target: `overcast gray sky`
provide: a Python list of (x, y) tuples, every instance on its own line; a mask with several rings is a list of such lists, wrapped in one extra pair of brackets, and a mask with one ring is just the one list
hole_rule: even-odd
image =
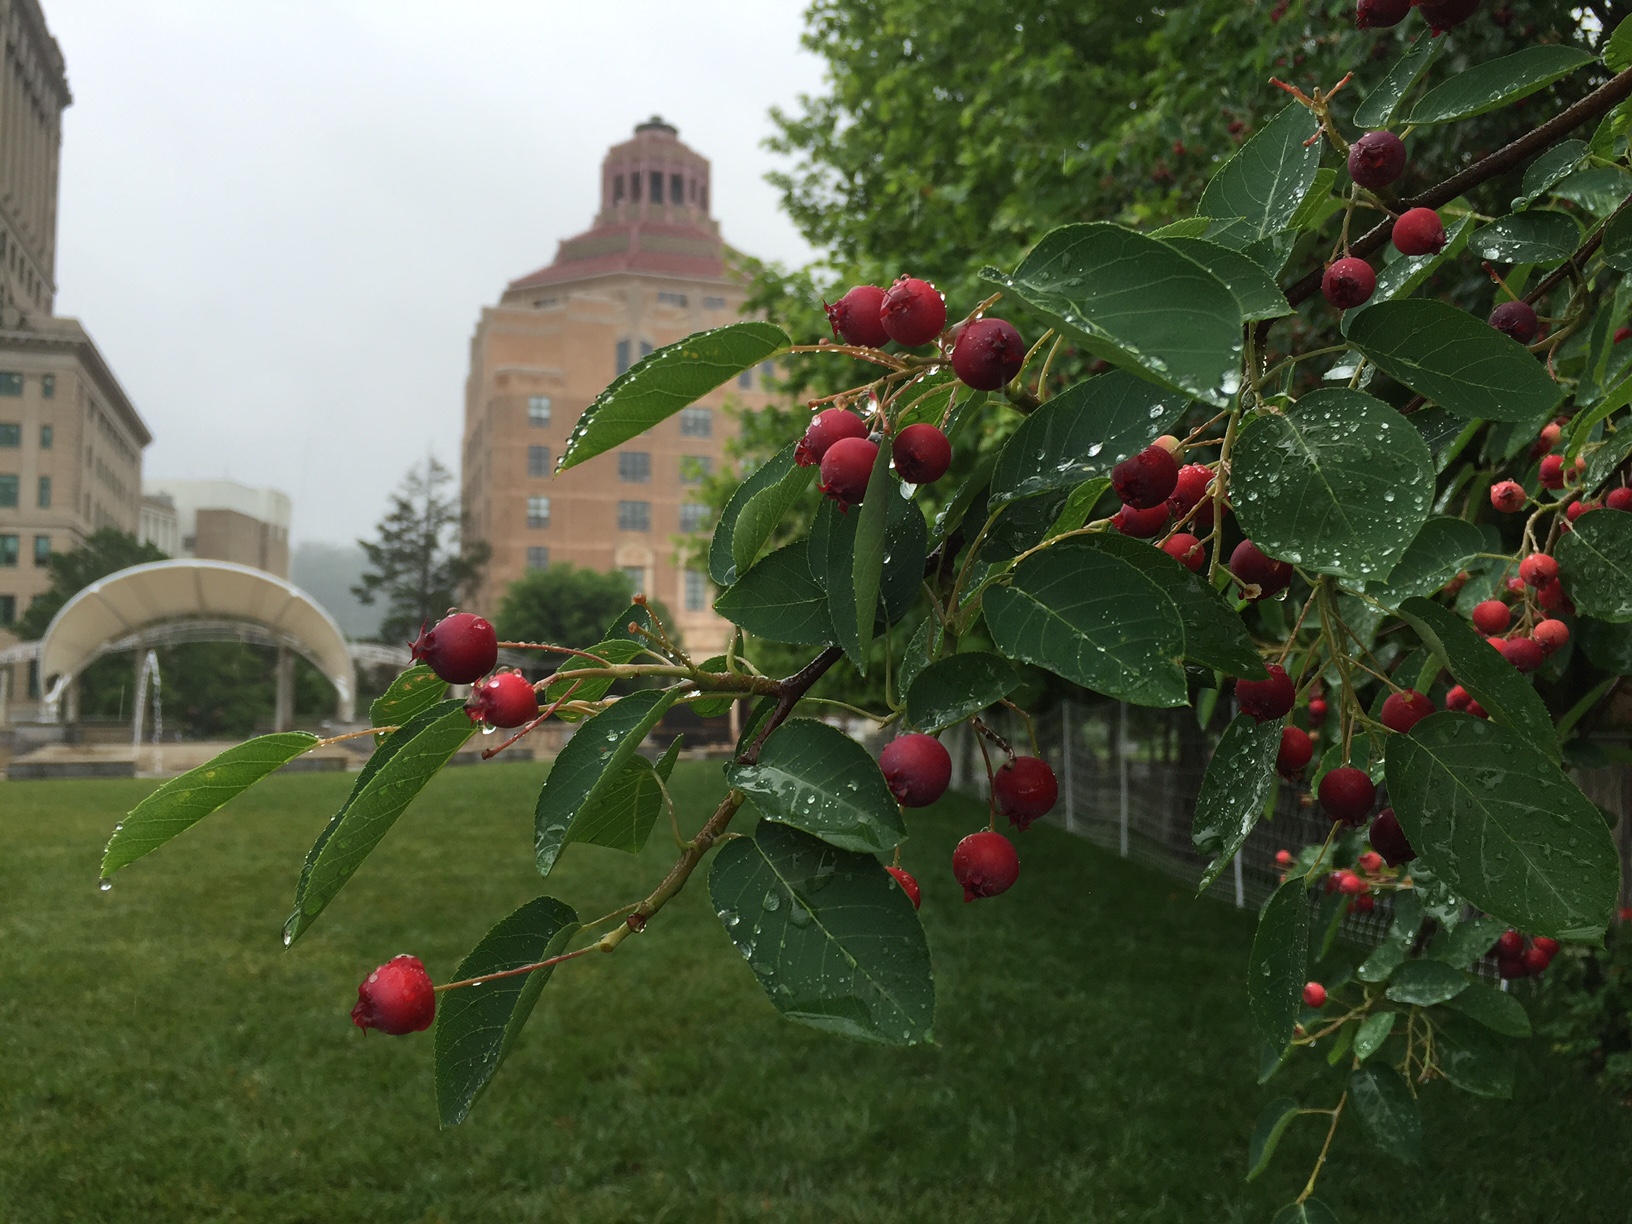
[(64, 51), (75, 101), (64, 118), (57, 311), (82, 318), (156, 437), (144, 460), (150, 477), (233, 479), (283, 489), (294, 498), (294, 540), (346, 541), (369, 531), (402, 473), (429, 450), (456, 467), (469, 339), (479, 312), (513, 278), (551, 261), (557, 240), (586, 228), (596, 207), (600, 155), (656, 111), (714, 164), (714, 209), (730, 242), (760, 256), (798, 263), (810, 255), (762, 178), (775, 160), (761, 148), (770, 106), (820, 88), (821, 63), (797, 47), (803, 4), (794, 0), (344, 0), (43, 0), (48, 22)]

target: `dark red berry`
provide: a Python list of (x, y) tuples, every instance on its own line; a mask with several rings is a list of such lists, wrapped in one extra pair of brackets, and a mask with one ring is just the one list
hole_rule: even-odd
[(1364, 134), (1349, 147), (1348, 166), (1351, 177), (1359, 186), (1375, 191), (1388, 187), (1397, 181), (1404, 172), (1407, 158), (1405, 146), (1399, 137), (1389, 131), (1375, 131)]
[(878, 445), (866, 437), (840, 438), (828, 448), (820, 463), (819, 490), (840, 504), (841, 508), (860, 503), (864, 497), (878, 453)]
[(882, 325), (880, 314), (885, 295), (883, 288), (871, 285), (860, 285), (854, 287), (833, 305), (823, 305), (836, 336), (849, 344), (881, 348), (890, 338)]
[(1558, 455), (1547, 455), (1541, 459), (1539, 467), (1539, 478), (1542, 486), (1550, 490), (1558, 490), (1564, 487), (1563, 457)]
[(1447, 710), (1458, 711), (1466, 710), (1471, 701), (1471, 696), (1464, 687), (1458, 685), (1451, 688), (1447, 693), (1445, 702)]
[(1452, 29), (1466, 21), (1479, 8), (1479, 0), (1421, 0), (1420, 6), (1423, 17), (1429, 22), (1432, 33), (1436, 36)]
[(481, 722), (497, 728), (513, 728), (522, 726), (537, 717), (539, 708), (536, 693), (531, 682), (518, 672), (510, 671), (496, 674), (475, 687), (466, 704), (466, 711), (472, 722)]
[(1159, 444), (1152, 444), (1142, 451), (1119, 463), (1112, 470), (1112, 486), (1120, 501), (1137, 509), (1151, 509), (1163, 504), (1176, 488), (1178, 474), (1178, 466), (1171, 452)]
[(1370, 299), (1376, 288), (1376, 274), (1367, 261), (1353, 257), (1336, 260), (1326, 268), (1322, 282), (1322, 292), (1328, 303), (1337, 310), (1347, 310), (1360, 306)]
[(1165, 531), (1169, 521), (1168, 507), (1164, 503), (1143, 511), (1125, 504), (1112, 517), (1111, 524), (1119, 533), (1133, 538), (1151, 539)]
[(1327, 1000), (1327, 992), (1322, 983), (1310, 981), (1302, 988), (1302, 1000), (1307, 1007), (1318, 1009), (1324, 1006)]
[(1293, 574), (1291, 564), (1272, 559), (1265, 554), (1250, 540), (1242, 540), (1231, 553), (1229, 569), (1241, 583), (1258, 586), (1259, 594), (1251, 598), (1260, 599), (1277, 593), (1289, 587)]
[(1360, 29), (1393, 27), (1398, 24), (1407, 16), (1413, 0), (1359, 0), (1356, 18), (1356, 27)]
[(1536, 599), (1541, 608), (1550, 613), (1566, 615), (1573, 614), (1576, 609), (1572, 602), (1564, 591), (1562, 584), (1557, 578), (1542, 585), (1536, 589)]
[(1613, 337), (1613, 344), (1617, 345), (1628, 339), (1632, 339), (1632, 327), (1621, 327), (1616, 330)]
[(948, 751), (934, 736), (923, 734), (907, 734), (891, 740), (880, 753), (880, 766), (889, 788), (899, 803), (906, 807), (925, 807), (940, 799), (950, 784), (952, 765)]
[(1561, 648), (1569, 641), (1570, 633), (1568, 626), (1562, 621), (1555, 619), (1543, 619), (1534, 626), (1530, 635), (1546, 655), (1551, 655)]
[(1390, 867), (1399, 867), (1410, 862), (1417, 856), (1399, 823), (1393, 808), (1389, 807), (1380, 812), (1372, 824), (1368, 839), (1373, 848)]
[(418, 638), (410, 644), (411, 658), (426, 663), (439, 678), (451, 684), (471, 684), (491, 670), (497, 662), (497, 637), (494, 628), (487, 620), (470, 613), (453, 613), (426, 631), (423, 627)]
[(1522, 954), (1516, 957), (1498, 957), (1498, 968), (1499, 976), (1503, 979), (1518, 979), (1527, 976), (1527, 971)]
[(1435, 706), (1430, 698), (1414, 690), (1407, 690), (1397, 693), (1393, 693), (1384, 701), (1379, 719), (1386, 728), (1399, 733), (1407, 733), (1422, 719), (1435, 712)]
[(1446, 240), (1445, 230), (1439, 216), (1434, 210), (1425, 208), (1414, 208), (1401, 215), (1395, 222), (1392, 232), (1393, 245), (1405, 256), (1418, 256), (1436, 254), (1444, 247)]
[(1511, 611), (1506, 604), (1498, 600), (1486, 600), (1474, 606), (1471, 618), (1474, 625), (1482, 634), (1490, 635), (1503, 633), (1509, 628), (1511, 621)]
[(986, 830), (969, 835), (959, 842), (953, 854), (953, 874), (963, 887), (965, 902), (995, 896), (1005, 891), (1016, 882), (1019, 872), (1018, 857), (1012, 842), (998, 832)]
[[(1194, 508), (1210, 497), (1213, 472), (1207, 466), (1196, 464), (1188, 464), (1179, 468), (1174, 489), (1168, 500), (1168, 506), (1175, 519), (1181, 519)], [(1210, 528), (1213, 522), (1213, 506), (1208, 499), (1192, 520), (1195, 527), (1202, 530)]]
[(895, 866), (885, 868), (897, 882), (908, 897), (916, 910), (920, 908), (921, 898), (921, 890), (919, 884), (913, 876), (902, 868)]
[(1359, 827), (1370, 812), (1375, 798), (1375, 787), (1364, 770), (1348, 766), (1340, 766), (1323, 775), (1318, 790), (1319, 802), (1329, 818), (1348, 827)]
[(1006, 320), (987, 318), (971, 321), (958, 332), (951, 359), (954, 372), (963, 383), (977, 390), (997, 391), (1011, 381), (1020, 370), (1026, 355), (1025, 345), (1018, 331)]
[(1537, 947), (1532, 946), (1523, 953), (1522, 960), (1527, 976), (1537, 976), (1546, 970), (1550, 963), (1551, 957)]
[(1506, 959), (1516, 959), (1521, 956), (1525, 948), (1525, 942), (1523, 937), (1517, 930), (1509, 929), (1499, 936), (1492, 949), (1498, 957)]
[(1501, 513), (1516, 513), (1523, 509), (1528, 499), (1526, 492), (1519, 483), (1508, 480), (1492, 485), (1490, 492), (1490, 500), (1493, 507)]
[(1358, 855), (1357, 864), (1361, 870), (1369, 874), (1375, 874), (1380, 871), (1385, 861), (1381, 855), (1374, 851), (1368, 851)]
[(1535, 338), (1539, 327), (1539, 320), (1533, 308), (1523, 301), (1509, 301), (1497, 306), (1491, 313), (1488, 320), (1491, 326), (1521, 344), (1529, 345)]
[(1538, 587), (1557, 578), (1559, 573), (1558, 562), (1552, 557), (1544, 553), (1531, 553), (1522, 560), (1519, 567), (1519, 576), (1529, 586)]
[(1307, 733), (1295, 726), (1287, 726), (1282, 729), (1280, 746), (1276, 762), (1276, 768), (1279, 773), (1285, 776), (1295, 775), (1309, 764), (1313, 755), (1313, 742)]
[(1205, 553), (1201, 540), (1189, 533), (1181, 532), (1170, 536), (1161, 546), (1165, 552), (1193, 572), (1200, 572), (1205, 562)]
[(1514, 637), (1502, 641), (1498, 649), (1505, 659), (1520, 672), (1529, 673), (1538, 669), (1544, 661), (1544, 653), (1540, 645), (1529, 637)]
[(351, 1014), (354, 1023), (361, 1029), (375, 1028), (388, 1035), (402, 1035), (427, 1029), (434, 1020), (436, 1001), (433, 984), (421, 960), (415, 956), (403, 954), (378, 967), (358, 986), (358, 1001)]
[(1250, 716), (1260, 723), (1284, 717), (1291, 710), (1296, 698), (1295, 686), (1280, 664), (1271, 664), (1267, 666), (1268, 678), (1260, 681), (1237, 680), (1235, 684), (1235, 697), (1241, 712)]
[(1532, 941), (1532, 946), (1550, 960), (1555, 957), (1561, 946), (1557, 940), (1543, 936), (1535, 936)]
[(895, 341), (906, 347), (917, 347), (932, 341), (945, 327), (947, 314), (944, 298), (932, 284), (916, 278), (902, 277), (896, 281), (884, 295), (880, 314), (883, 330)]
[(1023, 832), (1035, 821), (1053, 808), (1058, 798), (1058, 784), (1052, 768), (1044, 761), (1037, 757), (1019, 756), (1008, 761), (997, 770), (992, 779), (992, 793), (998, 812), (1007, 817), (1011, 824)]
[(1323, 699), (1315, 698), (1309, 702), (1308, 709), (1309, 722), (1312, 729), (1322, 727), (1326, 721), (1328, 712), (1328, 705)]
[(1606, 504), (1609, 509), (1624, 512), (1632, 511), (1632, 488), (1622, 486), (1610, 491), (1606, 499)]
[(795, 450), (795, 461), (801, 466), (812, 466), (819, 464), (834, 443), (845, 438), (865, 438), (868, 433), (867, 426), (859, 416), (844, 409), (832, 408), (819, 413), (811, 422)]
[(1561, 437), (1561, 428), (1555, 421), (1543, 427), (1535, 440), (1531, 445), (1528, 453), (1531, 458), (1538, 458), (1554, 448)]
[(951, 445), (945, 434), (936, 426), (928, 423), (908, 425), (896, 435), (892, 445), (892, 456), (897, 473), (904, 482), (916, 485), (930, 484), (940, 479), (950, 467), (952, 456)]
[(1360, 876), (1350, 871), (1340, 872), (1338, 891), (1347, 895), (1359, 895), (1367, 891), (1368, 886)]

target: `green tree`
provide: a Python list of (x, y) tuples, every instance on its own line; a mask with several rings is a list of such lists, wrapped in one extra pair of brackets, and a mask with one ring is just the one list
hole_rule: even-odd
[(420, 467), (412, 468), (392, 497), (388, 513), (378, 522), (376, 540), (359, 540), (370, 566), (352, 592), (366, 605), (383, 598), (387, 609), (380, 628), (380, 641), (392, 641), (412, 637), (422, 624), (433, 622), (468, 595), (489, 559), (489, 545), (467, 537), (459, 501), (446, 490), (454, 477), (432, 456)]
[(167, 555), (152, 544), (139, 541), (135, 536), (112, 528), (102, 528), (90, 535), (76, 548), (51, 555), (49, 562), (50, 586), (33, 600), (17, 625), (18, 635), (25, 640), (35, 640), (41, 637), (51, 621), (69, 599), (92, 583), (128, 567), (167, 559)]
[(528, 572), (507, 587), (495, 618), (495, 625), (502, 640), (553, 643), (581, 649), (599, 642), (613, 620), (629, 606), (632, 592), (628, 577), (620, 572), (603, 573), (566, 563)]

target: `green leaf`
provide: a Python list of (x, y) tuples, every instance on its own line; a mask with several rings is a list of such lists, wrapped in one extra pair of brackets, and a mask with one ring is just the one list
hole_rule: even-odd
[(984, 592), (983, 611), (995, 646), (1010, 658), (1044, 667), (1066, 679), (1112, 697), (1143, 705), (1174, 706), (1188, 704), (1187, 684), (1180, 661), (1184, 651), (1184, 631), (1178, 608), (1159, 586), (1131, 564), (1092, 548), (1073, 547), (1075, 538), (1031, 556), (1014, 568), (1010, 585), (996, 585)]
[(634, 852), (643, 844), (655, 813), (656, 784), (652, 784), (651, 799), (641, 800), (641, 783), (625, 771), (641, 744), (674, 702), (678, 690), (638, 690), (585, 721), (561, 749), (535, 803), (535, 861), (540, 876), (548, 876), (567, 843), (584, 842)]
[(807, 558), (807, 544), (803, 541), (783, 547), (768, 555), (717, 597), (714, 607), (719, 614), (750, 633), (769, 640), (798, 644), (826, 645), (836, 639), (825, 593), (812, 578)]
[(1390, 126), (1401, 102), (1430, 67), (1446, 40), (1432, 37), (1427, 31), (1417, 36), (1379, 84), (1370, 92), (1354, 113), (1353, 122), (1360, 129), (1377, 129)]
[(790, 1020), (856, 1039), (894, 1045), (915, 1044), (931, 1040), (934, 994), (929, 948), (911, 902), (875, 858), (837, 848), (776, 821), (761, 821), (753, 836), (731, 840), (720, 849), (710, 874), (710, 896), (722, 924), (774, 1005)]
[(1364, 1128), (1375, 1145), (1384, 1153), (1409, 1163), (1416, 1163), (1420, 1158), (1422, 1131), (1420, 1112), (1408, 1087), (1395, 1070), (1383, 1065), (1367, 1065), (1358, 1068), (1351, 1074), (1348, 1086), (1349, 1095)]
[(1280, 1209), (1272, 1219), (1271, 1224), (1339, 1224), (1336, 1215), (1320, 1200), (1313, 1197), (1303, 1201), (1290, 1204)]
[(981, 276), (1000, 285), (1074, 335), (1089, 352), (1164, 387), (1220, 407), (1228, 405), (1241, 350), (1241, 314), (1234, 294), (1216, 276), (1160, 241), (1108, 222), (1066, 225), (1044, 236), (1010, 277), (994, 269), (984, 269)]
[[(878, 597), (872, 598), (873, 617), (864, 640), (860, 630), (861, 614), (856, 600), (864, 550), (860, 544), (864, 524), (869, 534), (876, 530), (876, 519), (867, 519), (868, 506), (864, 504), (860, 512), (843, 513), (835, 503), (825, 499), (816, 514), (808, 544), (811, 579), (825, 592), (828, 615), (834, 631), (833, 641), (843, 646), (857, 669), (866, 674), (866, 648), (876, 627), (876, 609), (881, 597), (886, 621), (900, 620), (915, 604), (920, 592), (927, 545), (927, 527), (914, 499), (900, 497), (900, 483), (886, 472), (882, 494), (871, 512), (887, 516), (883, 528)], [(887, 461), (888, 451), (881, 447), (880, 463)]]
[(850, 562), (852, 619), (849, 626), (840, 624), (837, 608), (832, 599), (833, 591), (830, 586), (830, 607), (843, 644), (850, 650), (852, 625), (855, 631), (852, 661), (865, 676), (867, 652), (873, 640), (886, 548), (885, 533), (893, 501), (901, 501), (899, 485), (890, 470), (890, 448), (879, 445), (864, 498), (859, 510)]
[(742, 321), (693, 335), (652, 352), (615, 379), (583, 412), (569, 435), (556, 469), (561, 473), (642, 433), (749, 369), (791, 347), (792, 342), (780, 328), (762, 321)]
[(1484, 956), (1507, 927), (1505, 923), (1489, 917), (1477, 917), (1459, 923), (1441, 938), (1437, 938), (1429, 954), (1435, 959), (1459, 969), (1465, 969)]
[(1289, 223), (1289, 228), (1295, 231), (1316, 231), (1333, 215), (1344, 207), (1344, 202), (1332, 194), (1337, 178), (1336, 170), (1322, 166), (1317, 171), (1309, 189)]
[(979, 456), (969, 476), (961, 482), (949, 500), (936, 515), (932, 533), (937, 544), (952, 535), (962, 523), (970, 508), (978, 501), (982, 501), (990, 485), (992, 474), (998, 459), (998, 452), (989, 451)]
[(1363, 1063), (1382, 1046), (1393, 1029), (1397, 1013), (1392, 1011), (1373, 1012), (1361, 1023), (1353, 1044), (1353, 1053), (1357, 1061)]
[(1020, 682), (1020, 671), (1008, 660), (990, 652), (972, 651), (954, 655), (930, 664), (917, 674), (906, 691), (906, 723), (920, 731), (934, 733), (963, 720), (1008, 696)]
[[(613, 637), (589, 647), (586, 653), (595, 656), (594, 660), (578, 656), (565, 656), (559, 670), (569, 671), (604, 670), (595, 659), (604, 660), (607, 665), (616, 666), (630, 663), (642, 650), (641, 644), (627, 637)], [(541, 700), (541, 705), (547, 705), (565, 698), (570, 689), (574, 701), (599, 701), (617, 680), (610, 673), (604, 677), (588, 676), (571, 679), (553, 680), (545, 686)], [(577, 715), (559, 715), (568, 721), (576, 721)]]
[(1244, 254), (1213, 242), (1197, 238), (1170, 238), (1165, 240), (1168, 246), (1203, 266), (1229, 288), (1237, 300), (1243, 321), (1250, 322), (1284, 317), (1294, 312), (1285, 294), (1268, 272)]
[(1096, 477), (1077, 486), (1069, 495), (1065, 504), (1045, 534), (1045, 538), (1050, 539), (1065, 533), (1078, 530), (1085, 525), (1097, 504), (1111, 488), (1110, 477)]
[(1605, 64), (1611, 71), (1617, 74), (1632, 66), (1632, 17), (1621, 21), (1605, 43), (1602, 57)]
[(1632, 271), (1632, 213), (1623, 212), (1615, 214), (1606, 225), (1601, 248), (1601, 252), (1606, 263), (1622, 272)]
[(1476, 1025), (1446, 1015), (1435, 1028), (1435, 1061), (1451, 1083), (1467, 1092), (1486, 1097), (1510, 1099), (1513, 1093), (1514, 1075), (1512, 1048)]
[(447, 689), (447, 684), (424, 663), (417, 663), (398, 675), (383, 694), (372, 702), (370, 709), (370, 723), (376, 727), (401, 726), (441, 700)]
[(900, 812), (876, 762), (860, 744), (832, 726), (810, 719), (791, 719), (765, 740), (757, 764), (732, 763), (726, 771), (730, 786), (746, 793), (764, 815), (810, 834), (840, 848), (865, 853), (886, 853), (907, 836)]
[(1554, 45), (1536, 45), (1498, 59), (1464, 69), (1427, 93), (1412, 110), (1409, 121), (1413, 125), (1446, 123), (1487, 113), (1534, 94), (1596, 58), (1580, 48)]
[(1478, 231), (1469, 242), (1469, 248), (1483, 259), (1514, 264), (1524, 263), (1549, 264), (1562, 261), (1574, 253), (1581, 241), (1580, 223), (1566, 213), (1553, 210), (1533, 210), (1504, 217)]
[(809, 485), (816, 471), (814, 467), (801, 467), (794, 460), (795, 444), (790, 444), (748, 476), (732, 495), (720, 515), (712, 536), (709, 554), (710, 577), (722, 588), (729, 587), (750, 568), (762, 548), (770, 540), (792, 506)]
[(377, 748), (350, 795), (310, 850), (296, 891), (295, 909), (283, 928), (286, 945), (303, 934), (373, 850), (423, 788), (476, 731), (460, 699), (437, 704), (402, 727)]
[(1602, 510), (1580, 516), (1571, 531), (1560, 539), (1554, 551), (1564, 586), (1580, 613), (1610, 623), (1632, 622), (1632, 514)]
[(1523, 1005), (1514, 995), (1500, 991), (1469, 973), (1467, 989), (1446, 1002), (1446, 1006), (1505, 1036), (1516, 1038), (1528, 1038), (1532, 1032), (1530, 1021)]
[(1319, 146), (1305, 143), (1320, 130), (1314, 117), (1303, 105), (1293, 102), (1261, 128), (1216, 173), (1205, 190), (1197, 210), (1202, 215), (1230, 223), (1222, 232), (1216, 226), (1208, 235), (1217, 241), (1238, 249), (1286, 230), (1313, 182), (1322, 155)]
[(1526, 169), (1521, 188), (1521, 195), (1512, 201), (1513, 211), (1521, 211), (1549, 192), (1553, 186), (1575, 171), (1587, 156), (1588, 143), (1578, 140), (1568, 140), (1555, 146), (1539, 157)]
[(1579, 617), (1576, 623), (1575, 642), (1593, 665), (1613, 675), (1632, 675), (1632, 624), (1610, 624), (1587, 617)]
[(1377, 271), (1377, 287), (1368, 302), (1343, 312), (1341, 330), (1346, 337), (1354, 321), (1360, 314), (1384, 302), (1408, 297), (1429, 280), (1443, 265), (1454, 263), (1464, 252), (1475, 223), (1473, 217), (1467, 216), (1453, 222), (1447, 231), (1446, 244), (1439, 252), (1420, 256), (1402, 256), (1386, 264)]
[(1249, 960), (1248, 989), (1251, 1012), (1259, 1034), (1276, 1047), (1283, 1047), (1290, 1041), (1298, 1017), (1308, 960), (1310, 917), (1305, 885), (1301, 877), (1293, 876), (1275, 890), (1260, 916)]
[(1418, 723), (1409, 735), (1389, 736), (1385, 761), (1389, 794), (1399, 820), (1423, 864), (1459, 896), (1521, 930), (1562, 939), (1599, 941), (1613, 914), (1620, 877), (1615, 845), (1598, 810), (1555, 765), (1507, 728), (1460, 713), (1441, 712)]
[(1528, 421), (1555, 408), (1562, 398), (1562, 391), (1532, 354), (1512, 339), (1456, 307), (1428, 298), (1379, 303), (1358, 314), (1349, 330), (1349, 341), (1386, 373), (1413, 390), (1465, 419)]
[(1394, 607), (1411, 597), (1425, 597), (1439, 591), (1475, 559), (1485, 546), (1482, 534), (1476, 526), (1458, 518), (1442, 516), (1428, 519), (1384, 582), (1370, 584), (1367, 591), (1385, 606)]
[(1460, 617), (1441, 606), (1423, 598), (1411, 598), (1400, 604), (1399, 612), (1457, 680), (1499, 724), (1506, 725), (1525, 738), (1531, 746), (1557, 761), (1558, 749), (1549, 712), (1532, 685)]
[[(1588, 460), (1579, 485), (1583, 495), (1590, 495), (1596, 492), (1602, 484), (1610, 478), (1632, 452), (1632, 428), (1623, 427), (1599, 445), (1582, 450)], [(1616, 387), (1603, 402), (1586, 415), (1596, 415), (1603, 407), (1613, 405), (1612, 412), (1632, 400), (1632, 376)]]
[(995, 507), (1020, 498), (1077, 487), (1094, 478), (1107, 476), (1115, 465), (1146, 448), (1180, 419), (1188, 404), (1184, 397), (1164, 391), (1125, 371), (1114, 371), (1077, 383), (1042, 405), (1020, 424), (1001, 451), (991, 477), (990, 503)]
[(1244, 532), (1268, 554), (1315, 571), (1358, 581), (1386, 578), (1423, 526), (1434, 494), (1434, 470), (1431, 456), (1420, 434), (1394, 408), (1359, 391), (1333, 388), (1309, 392), (1288, 414), (1264, 413), (1252, 418), (1241, 431), (1231, 469), (1232, 502)]
[[(441, 993), (434, 1032), (434, 1059), (437, 1101), (443, 1127), (461, 1124), (508, 1054), (554, 970), (552, 966), (525, 974)], [(521, 906), (489, 930), (458, 966), (451, 980), (462, 981), (535, 964), (558, 955), (579, 927), (576, 911), (551, 897), (541, 896)]]
[(1300, 1106), (1292, 1098), (1279, 1098), (1269, 1103), (1260, 1114), (1254, 1127), (1249, 1147), (1247, 1181), (1252, 1181), (1267, 1168), (1282, 1136), (1290, 1124), (1301, 1112)]
[(1554, 186), (1553, 191), (1558, 197), (1578, 204), (1589, 212), (1600, 217), (1607, 216), (1623, 202), (1632, 186), (1632, 176), (1618, 166), (1589, 166), (1570, 175)]
[(1198, 852), (1211, 858), (1197, 889), (1204, 892), (1235, 856), (1258, 822), (1273, 782), (1284, 720), (1270, 720), (1260, 723), (1247, 714), (1238, 714), (1225, 730), (1203, 776), (1195, 807), (1192, 841)]
[(1394, 973), (1385, 994), (1390, 1001), (1421, 1006), (1428, 1006), (1444, 1002), (1455, 997), (1467, 988), (1468, 980), (1466, 975), (1441, 961), (1429, 959), (1406, 960)]
[(1384, 940), (1357, 969), (1356, 975), (1359, 980), (1370, 983), (1385, 981), (1402, 965), (1413, 948), (1424, 917), (1422, 903), (1416, 891), (1395, 892), (1392, 921)]
[(100, 872), (104, 880), (120, 868), (158, 848), (319, 742), (318, 737), (304, 732), (284, 732), (251, 739), (221, 753), (203, 765), (163, 783), (126, 815), (116, 828), (105, 849)]

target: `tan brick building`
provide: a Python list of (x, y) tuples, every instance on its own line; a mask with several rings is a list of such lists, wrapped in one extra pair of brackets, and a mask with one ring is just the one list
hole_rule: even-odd
[(676, 565), (677, 542), (686, 534), (709, 531), (704, 509), (691, 498), (702, 475), (719, 468), (731, 423), (724, 409), (729, 401), (751, 409), (765, 404), (764, 369), (754, 370), (626, 445), (555, 477), (554, 466), (577, 417), (614, 377), (647, 352), (739, 318), (746, 289), (728, 273), (727, 250), (710, 213), (709, 162), (678, 140), (676, 129), (655, 118), (636, 127), (633, 139), (611, 147), (601, 166), (601, 208), (590, 231), (561, 242), (554, 263), (508, 284), (497, 306), (484, 308), (472, 341), (466, 398), (461, 488), (472, 531), (492, 546), (492, 559), (477, 604), (493, 612), (508, 584), (530, 569), (566, 562), (602, 571), (625, 570), (638, 588), (667, 604), (692, 650), (706, 654), (722, 651), (729, 626), (711, 610), (712, 595), (705, 575)]

